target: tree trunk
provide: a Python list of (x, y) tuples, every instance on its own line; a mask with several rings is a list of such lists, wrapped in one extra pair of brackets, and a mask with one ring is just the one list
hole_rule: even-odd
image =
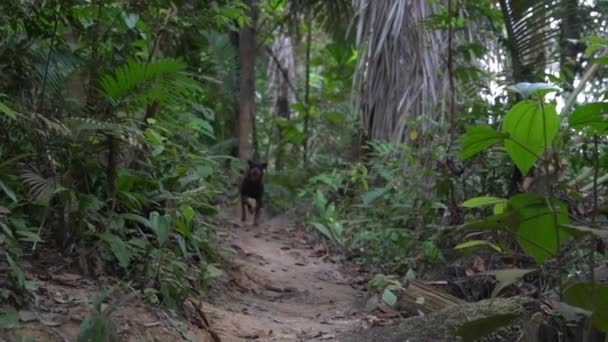
[[(287, 80), (281, 86), (280, 96), (277, 99), (277, 116), (284, 119), (289, 120), (289, 104), (288, 95)], [(275, 169), (280, 172), (283, 169), (286, 143), (285, 143), (283, 135), (283, 130), (279, 124), (277, 127), (279, 140), (277, 146), (275, 158)]]
[(245, 3), (249, 4), (251, 21), (250, 25), (242, 27), (239, 34), (239, 53), (240, 67), (239, 96), (238, 100), (239, 106), (239, 141), (238, 156), (243, 162), (253, 157), (253, 118), (255, 114), (255, 68), (256, 46), (256, 34), (255, 25), (257, 17), (257, 11), (255, 5), (256, 0), (249, 0)]
[[(579, 45), (569, 40), (578, 40), (581, 35), (582, 26), (580, 22), (578, 0), (561, 0), (564, 13), (561, 27), (560, 52), (560, 67), (561, 75), (565, 82), (572, 88), (575, 78), (577, 69), (580, 67), (577, 62), (577, 56), (581, 49)], [(572, 90), (573, 88), (568, 89)]]
[(306, 113), (304, 125), (304, 131), (303, 154), (304, 168), (307, 169), (308, 167), (308, 161), (309, 155), (308, 146), (310, 131), (310, 62), (312, 35), (312, 14), (308, 13), (308, 27), (306, 47), (306, 66), (305, 97)]

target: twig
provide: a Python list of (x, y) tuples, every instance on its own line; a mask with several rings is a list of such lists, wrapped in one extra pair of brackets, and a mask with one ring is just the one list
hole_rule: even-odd
[[(587, 70), (581, 79), (579, 84), (574, 90), (566, 99), (565, 104), (561, 112), (562, 115), (566, 115), (571, 107), (573, 106), (576, 101), (577, 96), (582, 92), (586, 84), (594, 75), (600, 68), (601, 65), (598, 63), (593, 63)], [(602, 50), (599, 56), (604, 57), (608, 56), (608, 47)]]

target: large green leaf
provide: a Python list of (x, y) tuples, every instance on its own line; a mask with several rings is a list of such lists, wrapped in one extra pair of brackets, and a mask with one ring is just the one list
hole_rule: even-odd
[(131, 257), (131, 254), (127, 245), (121, 238), (115, 235), (108, 232), (98, 234), (99, 238), (104, 241), (108, 243), (112, 252), (116, 258), (119, 262), (119, 265), (123, 268), (127, 268), (129, 265)]
[(16, 328), (19, 324), (19, 319), (17, 311), (12, 307), (3, 307), (5, 308), (0, 308), (0, 329), (9, 329)]
[(486, 150), (490, 147), (504, 140), (509, 135), (498, 132), (489, 126), (474, 126), (468, 128), (466, 133), (459, 139), (462, 145), (462, 149), (459, 153), (460, 158), (467, 159), (477, 154)]
[(592, 133), (605, 134), (608, 132), (608, 102), (599, 102), (595, 103), (590, 103), (577, 107), (569, 117), (569, 125), (573, 128), (578, 130), (589, 129)]
[(0, 114), (4, 114), (9, 117), (14, 119), (17, 115), (17, 113), (8, 106), (2, 102), (0, 100)]
[(0, 179), (0, 190), (1, 190), (15, 203), (19, 202), (18, 201), (14, 191), (3, 182)]
[[(543, 103), (542, 107), (540, 102), (532, 100), (526, 100), (520, 102), (513, 106), (506, 116), (503, 125), (503, 132), (508, 133), (509, 137), (505, 142), (505, 146), (508, 154), (523, 174), (527, 174), (529, 170), (536, 162), (541, 155), (545, 152), (545, 148), (549, 148), (556, 136), (559, 129), (559, 117), (553, 104)], [(543, 121), (543, 111), (545, 119)]]
[(604, 332), (608, 332), (608, 286), (597, 284), (593, 285), (589, 283), (576, 283), (566, 288), (564, 294), (569, 304), (579, 307), (592, 312), (592, 320), (596, 328)]
[(502, 203), (506, 202), (508, 200), (504, 199), (495, 197), (483, 196), (482, 197), (478, 197), (472, 198), (468, 200), (463, 203), (463, 206), (467, 208), (474, 208)]
[(571, 234), (561, 226), (569, 224), (568, 211), (567, 206), (561, 202), (554, 199), (551, 203), (555, 213), (554, 215), (545, 198), (537, 195), (527, 193), (517, 195), (510, 198), (509, 202), (514, 209), (517, 218), (513, 228), (517, 235), (517, 241), (526, 253), (534, 257), (538, 264), (542, 264), (549, 258), (557, 253), (561, 245), (568, 241)]

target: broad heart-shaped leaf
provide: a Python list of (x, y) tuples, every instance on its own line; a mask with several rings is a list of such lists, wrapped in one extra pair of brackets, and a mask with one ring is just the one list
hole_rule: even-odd
[(505, 269), (496, 271), (480, 273), (480, 274), (491, 275), (496, 277), (497, 284), (492, 293), (492, 298), (499, 294), (501, 290), (514, 283), (521, 278), (526, 275), (532, 272), (536, 271), (536, 269)]
[(569, 304), (579, 307), (592, 312), (592, 321), (596, 328), (604, 332), (608, 332), (608, 287), (604, 285), (596, 284), (593, 286), (589, 283), (576, 283), (566, 288), (564, 294)]
[(474, 208), (502, 203), (508, 201), (505, 199), (495, 197), (481, 196), (483, 197), (478, 197), (472, 198), (468, 200), (463, 203), (463, 206), (467, 208)]
[(551, 211), (545, 198), (537, 195), (527, 193), (516, 195), (510, 198), (509, 202), (516, 214), (515, 225), (512, 227), (516, 234), (517, 241), (526, 253), (534, 257), (538, 264), (542, 264), (549, 258), (556, 254), (561, 246), (568, 241), (571, 235), (561, 226), (569, 224), (568, 211), (567, 206), (562, 202), (555, 200), (551, 201), (555, 214)]
[(537, 83), (521, 82), (514, 85), (507, 87), (508, 90), (514, 91), (520, 94), (524, 98), (528, 98), (532, 95), (538, 95), (542, 97), (548, 93), (559, 91), (562, 90), (558, 87), (550, 84), (544, 83)]
[[(513, 106), (504, 119), (503, 128), (503, 132), (508, 133), (509, 137), (505, 142), (506, 150), (510, 157), (523, 174), (527, 174), (529, 170), (536, 162), (539, 156), (543, 155), (545, 148), (549, 148), (558, 132), (559, 128), (559, 117), (553, 104), (544, 103), (541, 109), (541, 105), (538, 101), (528, 100), (520, 102)], [(544, 110), (545, 122), (543, 122), (543, 108)]]
[(508, 135), (503, 133), (498, 132), (489, 126), (485, 125), (481, 126), (473, 126), (468, 128), (466, 133), (460, 137), (460, 141), (462, 145), (462, 149), (459, 153), (459, 157), (463, 159), (467, 159), (477, 154), (486, 150), (492, 146), (503, 141)]
[(577, 130), (589, 129), (590, 133), (604, 134), (608, 133), (608, 102), (598, 102), (596, 103), (589, 103), (578, 107), (573, 111), (569, 117), (569, 125), (573, 128)]

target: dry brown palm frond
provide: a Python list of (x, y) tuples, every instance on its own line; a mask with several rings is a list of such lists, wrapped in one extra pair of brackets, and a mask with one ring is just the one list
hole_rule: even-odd
[(363, 126), (367, 128), (368, 136), (373, 139), (389, 140), (399, 144), (404, 138), (408, 121), (417, 117), (424, 116), (432, 121), (441, 121), (449, 91), (445, 63), (445, 55), (447, 51), (447, 32), (425, 28), (422, 22), (435, 12), (435, 7), (430, 1), (412, 0), (352, 0), (358, 21), (357, 30), (357, 44), (361, 50), (356, 86), (361, 93), (360, 104), (363, 114)]
[[(295, 76), (296, 78), (295, 51), (292, 38), (286, 35), (280, 35), (274, 40), (270, 49), (273, 58), (270, 58), (267, 71), (269, 91), (272, 97), (272, 103), (276, 106), (278, 98), (286, 98), (289, 104), (296, 102), (296, 96), (293, 87), (296, 83)], [(278, 112), (279, 108), (275, 108), (273, 112)]]

